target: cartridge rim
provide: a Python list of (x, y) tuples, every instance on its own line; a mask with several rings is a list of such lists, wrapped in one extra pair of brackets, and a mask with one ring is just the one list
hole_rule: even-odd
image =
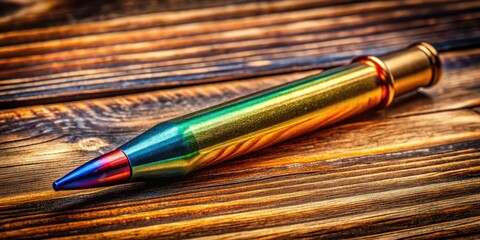
[(424, 86), (425, 87), (430, 87), (438, 83), (440, 80), (442, 72), (442, 66), (438, 51), (430, 44), (426, 42), (419, 42), (411, 45), (410, 47), (415, 47), (419, 49), (426, 54), (430, 62), (430, 66), (432, 73), (432, 77), (428, 85)]

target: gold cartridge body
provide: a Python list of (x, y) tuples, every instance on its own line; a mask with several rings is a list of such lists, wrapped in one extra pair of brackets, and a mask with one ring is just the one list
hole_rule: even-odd
[(440, 61), (437, 51), (428, 43), (419, 43), (402, 50), (377, 57), (369, 56), (356, 58), (351, 64), (328, 70), (316, 75), (269, 89), (162, 123), (149, 130), (120, 148), (129, 157), (132, 170), (132, 180), (155, 177), (184, 175), (192, 171), (254, 151), (319, 128), (371, 109), (387, 107), (395, 97), (422, 87), (429, 87), (439, 81), (441, 69)]

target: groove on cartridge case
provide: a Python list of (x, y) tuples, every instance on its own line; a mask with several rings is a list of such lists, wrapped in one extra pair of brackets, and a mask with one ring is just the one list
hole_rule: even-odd
[(395, 95), (394, 82), (392, 75), (383, 61), (376, 57), (372, 56), (366, 56), (357, 58), (352, 62), (360, 62), (368, 65), (374, 67), (377, 73), (377, 78), (381, 81), (382, 85), (381, 84), (382, 95), (380, 104), (376, 107), (380, 108), (384, 108), (390, 105), (393, 100)]

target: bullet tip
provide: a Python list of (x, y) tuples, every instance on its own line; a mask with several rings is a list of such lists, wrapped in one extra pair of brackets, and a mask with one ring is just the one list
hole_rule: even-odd
[(60, 190), (58, 188), (58, 183), (56, 181), (54, 182), (53, 182), (52, 186), (53, 184), (53, 189), (56, 191)]
[(54, 191), (65, 190), (69, 190), (89, 188), (104, 186), (109, 186), (128, 182), (130, 181), (131, 171), (128, 159), (124, 153), (120, 150), (115, 150), (92, 160), (79, 167), (63, 177), (52, 183)]

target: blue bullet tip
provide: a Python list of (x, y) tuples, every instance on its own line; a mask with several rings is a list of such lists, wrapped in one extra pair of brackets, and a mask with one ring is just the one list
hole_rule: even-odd
[(54, 191), (65, 190), (70, 190), (114, 185), (128, 182), (130, 181), (131, 173), (130, 165), (127, 156), (119, 149), (113, 151), (92, 160), (79, 167), (63, 177), (52, 183)]

